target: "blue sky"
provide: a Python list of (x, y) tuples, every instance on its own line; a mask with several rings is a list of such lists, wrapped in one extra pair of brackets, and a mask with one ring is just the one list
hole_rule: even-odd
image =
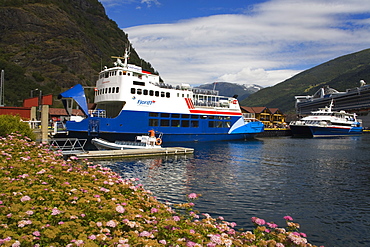
[[(242, 84), (257, 84), (263, 86), (272, 86), (287, 79), (300, 72), (340, 56), (370, 48), (370, 1), (363, 0), (252, 0), (125, 0), (100, 0), (104, 6), (107, 14), (128, 36), (131, 43), (141, 57), (152, 64), (166, 82), (172, 84), (186, 83), (196, 85), (218, 81), (224, 81)], [(366, 82), (370, 78), (363, 78)]]

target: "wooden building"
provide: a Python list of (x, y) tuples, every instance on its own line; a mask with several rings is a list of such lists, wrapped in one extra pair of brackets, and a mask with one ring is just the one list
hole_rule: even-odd
[(279, 128), (287, 126), (285, 121), (286, 117), (278, 108), (258, 107), (254, 107), (240, 106), (242, 112), (244, 117), (247, 118), (253, 118), (257, 119), (262, 122), (265, 126), (267, 128)]

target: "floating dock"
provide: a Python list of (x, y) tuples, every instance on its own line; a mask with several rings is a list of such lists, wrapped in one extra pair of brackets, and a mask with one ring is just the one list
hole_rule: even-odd
[(194, 148), (176, 147), (167, 147), (163, 148), (143, 149), (133, 149), (115, 150), (111, 150), (89, 151), (72, 154), (80, 159), (103, 159), (124, 158), (138, 157), (153, 156), (162, 156), (171, 155), (186, 154), (190, 154), (194, 153)]

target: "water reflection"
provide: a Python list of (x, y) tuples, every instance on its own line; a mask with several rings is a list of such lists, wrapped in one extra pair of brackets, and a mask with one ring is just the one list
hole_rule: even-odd
[(370, 225), (370, 197), (368, 189), (370, 184), (370, 134), (355, 138), (313, 139), (299, 139), (286, 137), (276, 138), (267, 138), (249, 141), (240, 141), (213, 143), (195, 143), (187, 145), (196, 149), (194, 155), (160, 157), (131, 160), (109, 161), (105, 163), (123, 176), (139, 178), (142, 184), (161, 200), (179, 203), (185, 201), (185, 195), (193, 192), (203, 194), (196, 204), (198, 211), (210, 213), (213, 217), (224, 216), (227, 221), (235, 221), (242, 228), (252, 228), (250, 217), (257, 216), (283, 225), (282, 216), (290, 215), (298, 222), (302, 224), (302, 231), (308, 234), (310, 241), (317, 245), (334, 246), (370, 246), (369, 234), (363, 234)]

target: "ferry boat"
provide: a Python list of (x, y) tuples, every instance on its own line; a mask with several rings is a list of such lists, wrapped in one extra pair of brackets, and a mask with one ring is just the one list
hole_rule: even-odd
[[(117, 57), (113, 67), (109, 68), (105, 67), (99, 74), (99, 78), (96, 83), (95, 94), (95, 109), (91, 111), (88, 110), (84, 88), (79, 84), (57, 96), (62, 100), (70, 118), (65, 124), (65, 133), (63, 137), (86, 138), (90, 140), (94, 138), (101, 138), (110, 142), (118, 140), (134, 141), (136, 136), (144, 135), (150, 129), (163, 133), (163, 143), (179, 142), (216, 141), (252, 138), (257, 134), (263, 132), (264, 127), (263, 123), (257, 120), (244, 118), (236, 96), (232, 97), (219, 96), (218, 91), (193, 88), (186, 84), (174, 86), (160, 82), (160, 76), (143, 71), (141, 67), (127, 63), (129, 55), (126, 49), (124, 57)], [(72, 107), (75, 101), (83, 112), (85, 116), (71, 116)]]
[(337, 90), (328, 86), (319, 89), (314, 95), (300, 96), (295, 96), (296, 102), (295, 106), (297, 115), (303, 117), (301, 116), (306, 116), (312, 112), (329, 105), (332, 99), (335, 103), (333, 110), (340, 111), (338, 110), (343, 110), (349, 113), (356, 113), (358, 117), (362, 119), (362, 124), (365, 129), (370, 129), (370, 85), (367, 85), (365, 81), (361, 79), (359, 87), (348, 89), (344, 92), (337, 91)]
[(329, 107), (321, 108), (317, 111), (313, 111), (309, 116), (305, 117), (298, 121), (293, 121), (289, 124), (293, 137), (332, 137), (341, 136), (358, 135), (362, 133), (363, 129), (361, 125), (361, 120), (357, 118), (355, 113), (351, 114), (344, 111), (332, 111), (333, 101), (332, 101)]

